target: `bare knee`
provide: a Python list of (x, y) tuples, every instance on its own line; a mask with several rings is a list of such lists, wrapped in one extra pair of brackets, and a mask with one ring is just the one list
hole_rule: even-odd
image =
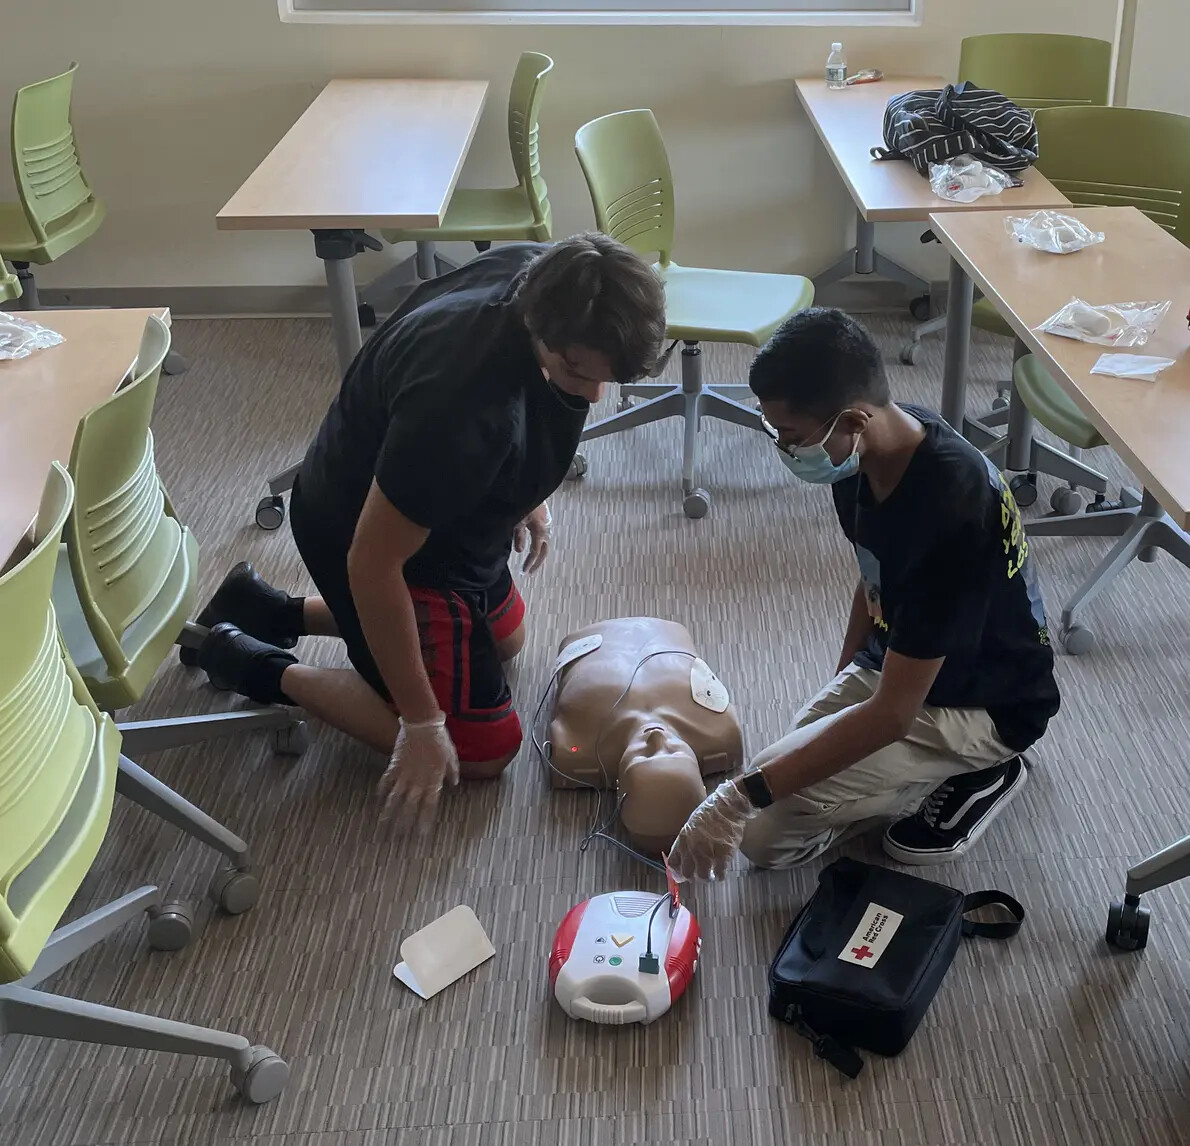
[(478, 762), (460, 761), (460, 779), (470, 781), (492, 780), (499, 777), (517, 755), (516, 751), (499, 758), (488, 761)]
[(506, 663), (514, 659), (524, 646), (526, 639), (526, 630), (523, 622), (510, 634), (501, 640), (495, 642), (497, 653), (502, 663)]

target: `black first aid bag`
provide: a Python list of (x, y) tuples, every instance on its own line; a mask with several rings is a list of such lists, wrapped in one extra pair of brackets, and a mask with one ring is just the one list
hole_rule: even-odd
[[(1000, 891), (964, 892), (910, 875), (842, 857), (820, 872), (819, 887), (789, 927), (770, 969), (770, 1015), (790, 1024), (813, 1043), (816, 1053), (853, 1079), (864, 1064), (853, 1048), (858, 1047), (891, 1056), (903, 1050), (926, 1012), (949, 967), (963, 935), (1005, 939), (1018, 932), (1025, 913), (1018, 901)], [(1011, 922), (977, 923), (963, 918), (967, 913), (988, 905), (999, 905), (1011, 915)]]

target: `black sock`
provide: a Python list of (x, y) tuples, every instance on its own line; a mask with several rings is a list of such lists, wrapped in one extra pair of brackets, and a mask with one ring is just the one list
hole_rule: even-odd
[(307, 635), (304, 617), (304, 597), (287, 596), (281, 611), (282, 625), (286, 634), (296, 637)]
[(243, 693), (259, 703), (289, 705), (294, 703), (282, 690), (282, 676), (286, 669), (297, 662), (296, 656), (277, 648), (266, 653), (252, 656), (245, 667), (243, 682)]

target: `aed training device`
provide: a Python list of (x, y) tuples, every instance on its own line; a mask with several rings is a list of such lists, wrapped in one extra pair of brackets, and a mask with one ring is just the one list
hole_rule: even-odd
[(550, 982), (559, 1005), (572, 1017), (602, 1024), (650, 1023), (665, 1013), (687, 988), (696, 970), (701, 946), (700, 928), (690, 911), (669, 893), (623, 891), (597, 895), (570, 909), (556, 933), (549, 962)]

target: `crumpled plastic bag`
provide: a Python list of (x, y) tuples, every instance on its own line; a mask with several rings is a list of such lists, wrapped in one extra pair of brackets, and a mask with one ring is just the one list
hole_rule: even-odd
[(1174, 360), (1163, 357), (1113, 353), (1103, 353), (1092, 367), (1091, 373), (1123, 378), (1155, 381), (1158, 374), (1163, 370), (1174, 364)]
[(972, 202), (986, 195), (1000, 194), (1005, 188), (1015, 186), (1015, 181), (1011, 176), (968, 155), (960, 155), (944, 163), (930, 165), (930, 184), (935, 194), (942, 198), (963, 203)]
[(63, 336), (58, 332), (7, 312), (0, 312), (0, 360), (8, 360), (25, 358), (35, 351), (58, 345), (64, 341)]
[(1077, 251), (1105, 241), (1105, 233), (1093, 231), (1076, 218), (1052, 210), (1039, 210), (1027, 216), (1012, 216), (1005, 219), (1005, 228), (1008, 233), (1025, 245), (1046, 253), (1065, 254)]
[(1157, 302), (1153, 301), (1106, 304), (1094, 306), (1078, 298), (1074, 298), (1035, 329), (1039, 331), (1094, 344), (1117, 347), (1143, 346), (1159, 325), (1171, 306), (1171, 301)]

